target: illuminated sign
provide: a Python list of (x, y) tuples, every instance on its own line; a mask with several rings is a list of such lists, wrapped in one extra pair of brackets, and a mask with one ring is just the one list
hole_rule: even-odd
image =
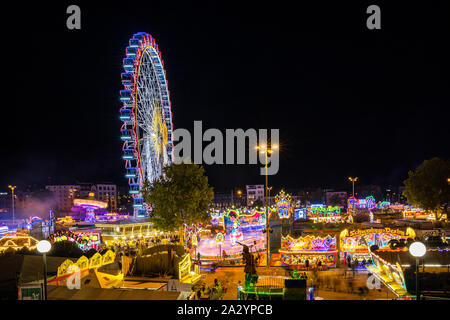
[(290, 205), (291, 201), (291, 197), (289, 194), (285, 194), (285, 193), (282, 189), (279, 194), (275, 196), (276, 208), (280, 219), (290, 219), (291, 209)]
[(376, 244), (380, 248), (387, 248), (389, 241), (394, 239), (398, 240), (400, 239), (415, 238), (415, 233), (412, 228), (407, 228), (405, 231), (398, 229), (385, 228), (381, 229), (370, 228), (366, 229), (358, 229), (350, 230), (344, 229), (340, 235), (340, 247), (343, 252), (367, 252), (369, 247)]
[(219, 232), (216, 237), (216, 244), (220, 245), (224, 244), (224, 235), (220, 232)]
[(294, 218), (295, 220), (300, 219), (306, 219), (307, 217), (307, 215), (306, 208), (301, 208), (299, 209), (294, 209)]
[(309, 216), (336, 216), (340, 214), (341, 210), (339, 207), (335, 206), (334, 207), (330, 206), (326, 208), (324, 207), (313, 207), (311, 206), (309, 212), (310, 210)]
[(408, 232), (410, 233), (411, 231), (407, 231), (413, 229), (409, 228), (408, 228), (406, 232), (402, 230), (389, 228), (387, 227), (388, 228), (378, 229), (374, 228), (362, 229), (358, 229), (348, 230), (348, 236), (352, 237), (353, 236), (362, 235), (360, 234), (380, 233), (392, 234), (396, 235), (405, 236)]
[(291, 251), (321, 251), (336, 250), (336, 236), (327, 235), (327, 236), (323, 238), (319, 236), (312, 236), (310, 235), (302, 236), (296, 239), (293, 238), (288, 235), (287, 237), (283, 237), (282, 242), (285, 247), (286, 248)]

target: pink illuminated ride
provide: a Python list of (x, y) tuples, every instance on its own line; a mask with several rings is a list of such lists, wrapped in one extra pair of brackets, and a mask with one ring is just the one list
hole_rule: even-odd
[(191, 245), (191, 257), (196, 260), (200, 254), (201, 266), (209, 265), (221, 261), (226, 262), (239, 263), (242, 258), (242, 252), (243, 248), (241, 244), (247, 245), (252, 253), (259, 252), (264, 252), (266, 244), (266, 238), (263, 233), (266, 217), (265, 212), (253, 209), (249, 210), (227, 209), (227, 210), (215, 212), (212, 216), (211, 222), (213, 226), (220, 227), (221, 231), (206, 232), (204, 229), (199, 229), (195, 232), (189, 231), (189, 236)]

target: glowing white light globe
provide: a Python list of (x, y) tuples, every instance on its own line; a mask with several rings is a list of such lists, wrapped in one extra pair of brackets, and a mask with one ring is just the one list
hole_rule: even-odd
[(46, 240), (41, 240), (43, 241), (39, 241), (37, 245), (37, 250), (41, 253), (45, 253), (49, 252), (51, 248), (51, 244), (50, 242)]
[(410, 245), (409, 250), (410, 254), (415, 257), (421, 257), (425, 255), (426, 251), (426, 246), (421, 242), (415, 242)]

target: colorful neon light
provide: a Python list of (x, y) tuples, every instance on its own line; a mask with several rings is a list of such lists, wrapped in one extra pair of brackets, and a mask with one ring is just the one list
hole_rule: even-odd
[(395, 239), (406, 239), (415, 237), (415, 231), (411, 228), (407, 228), (405, 232), (404, 230), (387, 228), (382, 229), (368, 228), (370, 229), (355, 229), (351, 230), (345, 229), (340, 233), (340, 247), (342, 252), (355, 253), (368, 253), (370, 246), (377, 245), (381, 249), (390, 247), (388, 246), (389, 241)]
[(373, 210), (376, 206), (376, 202), (374, 197), (373, 196), (369, 196), (365, 198), (357, 199), (353, 196), (348, 198), (347, 202), (348, 204), (348, 208), (352, 208), (365, 209)]
[(288, 235), (287, 237), (283, 237), (282, 242), (284, 246), (281, 248), (293, 251), (323, 251), (336, 250), (336, 236), (327, 235), (326, 237), (322, 237), (309, 235), (298, 237), (300, 238), (295, 239)]
[(291, 214), (292, 209), (290, 205), (291, 203), (291, 197), (289, 194), (285, 194), (284, 190), (281, 190), (279, 194), (275, 196), (276, 208), (278, 215), (280, 219), (289, 219)]
[(92, 209), (100, 209), (98, 208), (106, 209), (108, 205), (106, 202), (90, 199), (74, 199), (74, 201), (73, 202), (75, 206)]
[(311, 266), (312, 265), (320, 261), (323, 267), (335, 267), (336, 265), (337, 257), (336, 236), (327, 235), (326, 237), (308, 235), (306, 236), (302, 236), (296, 239), (289, 236), (282, 238), (282, 247), (279, 251), (281, 255), (281, 261), (282, 265), (294, 267), (305, 267), (308, 260)]
[(223, 245), (225, 241), (224, 236), (220, 231), (218, 234), (217, 232), (216, 240), (216, 244), (219, 245)]

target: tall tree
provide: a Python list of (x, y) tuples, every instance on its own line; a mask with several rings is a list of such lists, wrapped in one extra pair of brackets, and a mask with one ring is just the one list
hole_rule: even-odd
[(151, 216), (150, 220), (158, 230), (169, 231), (179, 230), (181, 240), (184, 241), (183, 236), (183, 230), (184, 224), (190, 225), (194, 223), (205, 223), (210, 220), (209, 209), (214, 195), (213, 190), (208, 183), (208, 179), (204, 174), (204, 168), (195, 164), (173, 164), (164, 168), (162, 176), (151, 184), (145, 184), (143, 195), (145, 200), (151, 207)]
[(419, 206), (424, 209), (433, 211), (436, 215), (436, 219), (439, 221), (444, 213), (448, 215), (449, 210), (450, 192), (449, 177), (450, 179), (450, 160), (447, 160), (439, 158), (434, 158), (430, 160), (426, 160), (417, 168), (415, 172), (411, 171), (408, 174), (409, 178), (404, 181), (406, 188), (403, 193), (409, 203), (416, 206)]

